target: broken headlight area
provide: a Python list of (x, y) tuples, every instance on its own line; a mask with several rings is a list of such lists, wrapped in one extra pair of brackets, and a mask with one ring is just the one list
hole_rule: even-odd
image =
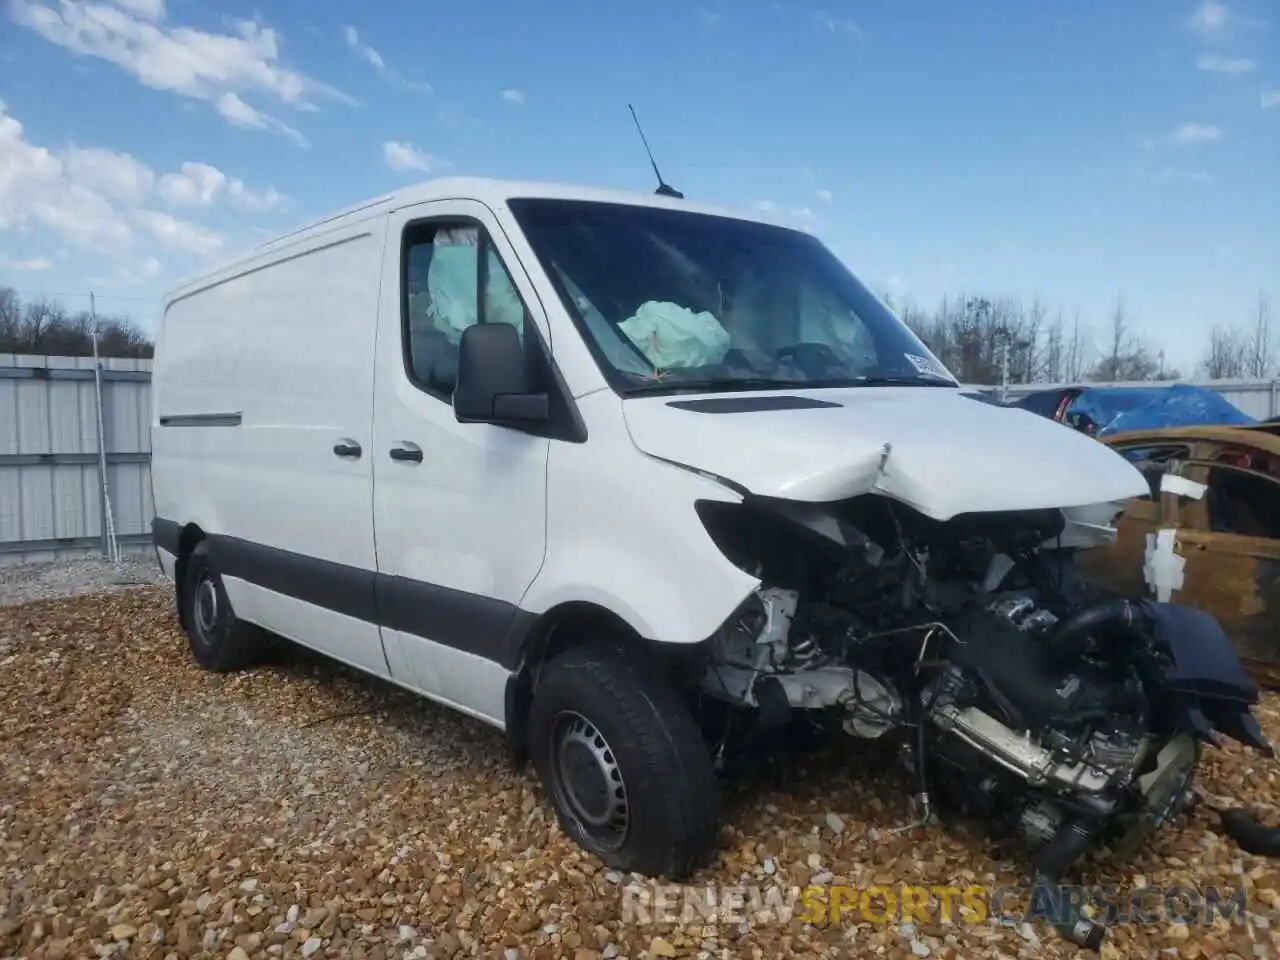
[(1037, 872), (1055, 879), (1096, 842), (1133, 843), (1172, 818), (1186, 804), (1201, 745), (1223, 734), (1269, 752), (1250, 710), (1258, 696), (1226, 638), (1207, 615), (1163, 603), (1131, 603), (1105, 598), (1078, 574), (1064, 536), (1070, 525), (1063, 511), (970, 515), (939, 523), (885, 497), (867, 496), (840, 503), (808, 504), (749, 497), (739, 504), (700, 502), (698, 514), (726, 558), (759, 580), (760, 586), (707, 642), (700, 689), (770, 725), (800, 714), (832, 721), (850, 735), (867, 739), (898, 735), (927, 820), (935, 803), (979, 815), (997, 830), (1019, 834), (1034, 848)]

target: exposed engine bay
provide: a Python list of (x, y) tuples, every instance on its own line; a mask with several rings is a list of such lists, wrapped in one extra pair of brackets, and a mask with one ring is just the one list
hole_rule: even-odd
[[(902, 734), (902, 757), (917, 782), (921, 823), (931, 818), (935, 803), (979, 817), (999, 833), (1020, 835), (1032, 849), (1036, 876), (1056, 881), (1087, 850), (1100, 843), (1129, 849), (1178, 814), (1188, 802), (1202, 746), (1223, 734), (1272, 755), (1251, 710), (1258, 692), (1216, 620), (1200, 611), (1176, 605), (1111, 599), (1083, 581), (1074, 568), (1067, 518), (1061, 510), (963, 516), (939, 523), (885, 497), (870, 495), (827, 505), (747, 497), (742, 504), (699, 503), (699, 514), (729, 560), (761, 581), (760, 587), (709, 641), (700, 692), (756, 714), (758, 722), (804, 714), (834, 723), (856, 738)], [(1082, 917), (1060, 928), (1076, 943), (1096, 947), (1103, 930)]]

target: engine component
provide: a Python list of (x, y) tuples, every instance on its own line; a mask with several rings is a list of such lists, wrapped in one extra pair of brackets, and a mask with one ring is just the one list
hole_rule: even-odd
[(964, 642), (953, 647), (950, 659), (982, 694), (988, 708), (1006, 725), (1038, 734), (1051, 728), (1081, 727), (1090, 722), (1106, 723), (1118, 716), (1127, 716), (1144, 706), (1131, 687), (1115, 680), (1105, 668), (1080, 660), (1063, 666), (1052, 662), (1044, 647), (1044, 638), (1052, 632), (1042, 628), (1054, 618), (1048, 610), (1038, 609), (1027, 597), (1001, 599), (984, 608), (971, 609), (955, 621), (955, 632)]
[(1018, 828), (1028, 842), (1037, 847), (1047, 845), (1056, 835), (1061, 827), (1064, 818), (1061, 809), (1056, 805), (1045, 801), (1026, 806), (1019, 819)]
[(1117, 728), (1104, 731), (1096, 731), (1089, 738), (1086, 744), (1087, 751), (1094, 763), (1099, 766), (1114, 769), (1130, 769), (1137, 770), (1149, 743), (1145, 737), (1136, 736), (1127, 731)]
[(1025, 780), (1031, 786), (1053, 786), (1078, 792), (1099, 793), (1112, 784), (1113, 775), (1084, 763), (1056, 759), (1054, 754), (1040, 746), (1028, 733), (1018, 734), (987, 713), (973, 707), (961, 707), (949, 702), (934, 706), (929, 718), (941, 730), (956, 737)]
[(848, 702), (848, 713), (842, 724), (845, 733), (862, 738), (873, 739), (881, 736), (901, 723), (903, 711), (903, 700), (887, 683), (864, 671), (857, 671), (853, 679), (854, 695)]
[(706, 693), (744, 706), (761, 707), (761, 683), (776, 684), (789, 707), (807, 710), (845, 708), (844, 730), (859, 737), (876, 738), (900, 723), (903, 707), (901, 698), (890, 685), (870, 672), (837, 661), (836, 656), (824, 648), (823, 641), (842, 642), (848, 629), (848, 615), (820, 604), (811, 605), (812, 611), (801, 607), (797, 591), (779, 588), (764, 588), (714, 637), (701, 686)]
[(758, 594), (764, 608), (765, 618), (762, 630), (756, 640), (757, 645), (767, 648), (775, 663), (780, 662), (786, 657), (788, 636), (800, 597), (796, 591), (775, 588), (760, 590)]
[(1155, 758), (1156, 768), (1138, 778), (1137, 784), (1147, 801), (1149, 830), (1157, 829), (1175, 815), (1188, 790), (1191, 778), (1199, 758), (1198, 744), (1191, 736), (1184, 734), (1175, 737), (1166, 742)]

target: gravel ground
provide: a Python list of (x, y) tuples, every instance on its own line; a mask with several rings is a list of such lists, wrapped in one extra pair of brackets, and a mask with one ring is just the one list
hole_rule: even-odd
[(165, 582), (155, 554), (151, 551), (126, 553), (118, 566), (100, 557), (79, 558), (64, 561), (0, 566), (0, 607), (53, 598), (95, 594), (139, 586), (156, 585)]
[[(791, 921), (636, 923), (624, 916), (624, 887), (640, 880), (609, 873), (561, 834), (531, 775), (506, 766), (498, 732), (290, 648), (256, 671), (225, 677), (201, 673), (188, 659), (165, 588), (144, 588), (0, 608), (0, 781), (0, 957), (414, 958), (471, 956), (500, 958), (719, 957), (1071, 957), (1078, 952), (1042, 928), (924, 924), (914, 928), (846, 920), (826, 927)], [(910, 819), (903, 797), (910, 788), (890, 764), (845, 745), (747, 774), (728, 789), (720, 855), (690, 885), (738, 885), (1019, 883), (1021, 860), (957, 826), (892, 832)], [(1088, 882), (1121, 885), (1217, 884), (1250, 892), (1249, 922), (1117, 927), (1103, 957), (1262, 957), (1275, 955), (1280, 868), (1242, 853), (1200, 808), (1127, 865), (1102, 858), (1090, 866)], [(1269, 802), (1279, 783), (1275, 769), (1233, 747), (1210, 751), (1201, 780), (1212, 794)], [(1270, 737), (1280, 738), (1280, 700), (1269, 694), (1261, 714)]]

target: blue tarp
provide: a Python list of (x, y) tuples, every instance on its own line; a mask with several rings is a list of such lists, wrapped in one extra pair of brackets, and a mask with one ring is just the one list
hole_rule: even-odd
[(1129, 431), (1181, 426), (1216, 425), (1250, 425), (1259, 422), (1244, 413), (1214, 390), (1180, 383), (1166, 387), (1112, 387), (1086, 388), (1072, 403), (1066, 413), (1087, 415), (1097, 426), (1097, 436)]

